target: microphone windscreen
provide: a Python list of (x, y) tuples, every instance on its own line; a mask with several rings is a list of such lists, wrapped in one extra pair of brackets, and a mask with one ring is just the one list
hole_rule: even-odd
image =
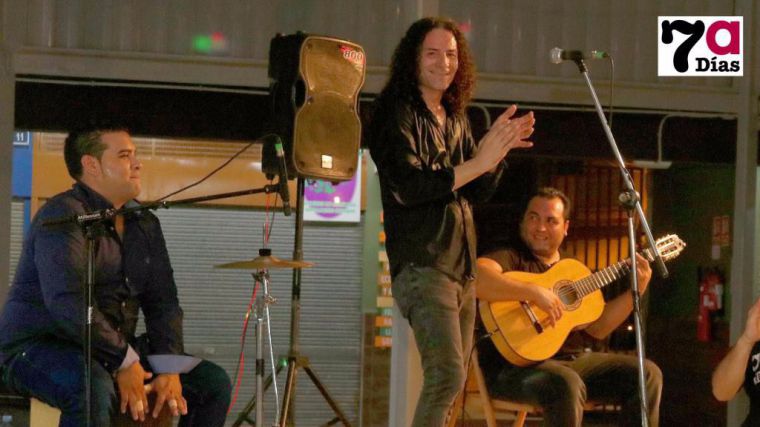
[(558, 64), (562, 62), (562, 55), (563, 49), (562, 49), (558, 47), (554, 47), (554, 48), (550, 50), (550, 62), (556, 64)]

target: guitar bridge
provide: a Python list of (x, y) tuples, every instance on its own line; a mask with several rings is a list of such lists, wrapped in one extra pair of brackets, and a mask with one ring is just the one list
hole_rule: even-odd
[(520, 301), (520, 305), (525, 312), (529, 319), (530, 319), (531, 323), (538, 334), (541, 334), (544, 330), (542, 325), (541, 325), (532, 309), (526, 301)]

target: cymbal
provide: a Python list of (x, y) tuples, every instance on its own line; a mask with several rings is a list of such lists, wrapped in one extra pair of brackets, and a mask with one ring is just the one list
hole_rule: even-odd
[(314, 267), (314, 263), (304, 261), (288, 260), (283, 260), (271, 255), (271, 251), (267, 249), (262, 249), (259, 256), (250, 260), (239, 261), (216, 265), (213, 268), (226, 269), (243, 269), (247, 270), (270, 269), (305, 268)]

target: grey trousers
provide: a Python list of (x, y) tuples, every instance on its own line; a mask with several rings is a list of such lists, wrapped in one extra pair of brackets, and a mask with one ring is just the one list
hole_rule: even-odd
[(434, 269), (406, 266), (392, 282), (392, 290), (393, 296), (402, 314), (410, 323), (421, 358), (424, 382), (415, 412), (413, 427), (440, 427), (444, 426), (451, 407), (457, 395), (463, 387), (466, 379), (466, 367), (471, 351), (475, 314), (474, 286), (472, 281), (461, 283)]
[[(543, 408), (544, 426), (581, 426), (584, 405), (587, 400), (618, 404), (622, 405), (619, 426), (640, 426), (641, 422), (638, 387), (638, 370), (637, 357), (628, 355), (609, 353), (585, 353), (571, 361), (548, 360), (532, 367), (515, 367), (506, 363), (503, 369), (496, 373), (484, 373), (489, 390), (493, 396), (537, 406)], [(647, 418), (650, 426), (657, 427), (659, 422), (659, 409), (662, 387), (662, 373), (657, 365), (646, 359), (645, 364), (645, 387), (649, 413)]]

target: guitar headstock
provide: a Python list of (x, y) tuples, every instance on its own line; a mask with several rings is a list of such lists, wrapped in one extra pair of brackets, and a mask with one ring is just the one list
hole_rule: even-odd
[[(671, 234), (658, 238), (655, 243), (656, 247), (663, 259), (663, 261), (668, 261), (677, 257), (683, 250), (686, 246), (686, 243), (675, 234)], [(646, 257), (651, 263), (654, 259), (653, 255), (650, 250), (645, 251)]]

